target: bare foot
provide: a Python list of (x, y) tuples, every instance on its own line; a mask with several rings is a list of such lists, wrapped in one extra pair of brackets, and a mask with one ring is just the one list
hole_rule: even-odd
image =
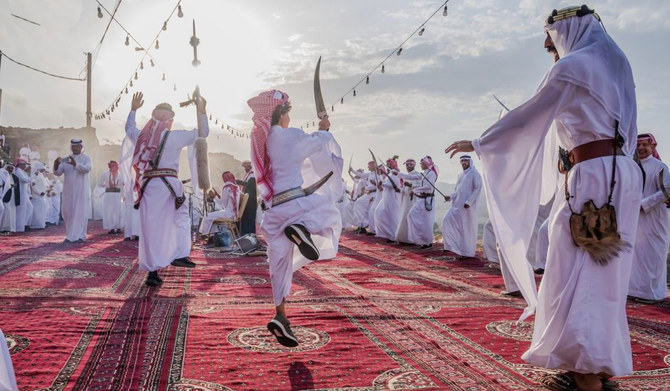
[(576, 385), (578, 390), (585, 391), (602, 391), (602, 383), (599, 376), (595, 374), (582, 374), (573, 372), (572, 374), (574, 377)]

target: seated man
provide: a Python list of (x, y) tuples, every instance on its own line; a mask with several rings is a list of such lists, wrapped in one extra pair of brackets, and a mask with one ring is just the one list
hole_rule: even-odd
[(200, 225), (199, 232), (202, 234), (208, 234), (212, 232), (212, 226), (214, 221), (218, 219), (235, 219), (237, 218), (241, 192), (236, 182), (235, 176), (229, 171), (225, 171), (222, 175), (224, 183), (220, 195), (216, 190), (212, 189), (215, 194), (214, 199), (215, 208), (216, 210), (203, 217)]

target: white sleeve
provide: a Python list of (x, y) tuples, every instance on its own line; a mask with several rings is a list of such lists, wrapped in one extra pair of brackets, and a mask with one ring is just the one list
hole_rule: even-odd
[(140, 133), (140, 131), (136, 126), (136, 111), (130, 111), (130, 112), (127, 119), (125, 127), (126, 134), (132, 141), (134, 143), (136, 142)]

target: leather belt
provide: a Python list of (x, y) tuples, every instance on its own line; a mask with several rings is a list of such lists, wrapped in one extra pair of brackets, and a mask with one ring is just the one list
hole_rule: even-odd
[(107, 188), (106, 187), (105, 192), (110, 193), (120, 193), (120, 188)]
[(584, 161), (606, 156), (619, 155), (623, 155), (622, 151), (618, 146), (615, 150), (615, 139), (606, 139), (604, 140), (599, 140), (580, 145), (576, 147), (569, 152), (569, 160), (574, 165)]
[(321, 187), (324, 183), (328, 181), (333, 174), (332, 170), (325, 176), (313, 184), (303, 189), (299, 187), (287, 190), (279, 193), (273, 196), (272, 203), (272, 208), (282, 204), (295, 199), (307, 196), (313, 193)]
[(158, 177), (177, 177), (177, 171), (172, 169), (163, 168), (159, 168), (159, 169), (148, 170), (143, 173), (142, 176), (143, 179), (148, 179)]
[(434, 195), (434, 193), (421, 193), (419, 194), (415, 194), (416, 197), (424, 199), (426, 198), (433, 197)]

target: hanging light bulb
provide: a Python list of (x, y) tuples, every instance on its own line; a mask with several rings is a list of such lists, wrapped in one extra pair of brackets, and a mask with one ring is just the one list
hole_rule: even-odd
[(162, 30), (165, 31), (167, 30), (167, 21), (164, 21), (164, 23), (162, 27)]
[(181, 5), (178, 5), (178, 17), (181, 18), (184, 16)]
[(448, 14), (448, 7), (445, 3), (443, 14), (444, 17), (445, 15), (445, 18)]
[(111, 112), (114, 112), (115, 107), (113, 105), (111, 108)]
[(212, 114), (209, 115), (209, 119), (211, 122), (212, 118)]
[(343, 98), (342, 96), (341, 101), (340, 103), (343, 104)]
[(335, 105), (331, 106), (331, 111), (334, 112), (334, 106)]
[(155, 49), (159, 49), (159, 42), (160, 41), (156, 40), (155, 47)]
[(366, 84), (369, 84), (370, 82), (369, 76), (367, 76), (366, 79)]
[(126, 87), (125, 90), (125, 94), (128, 94), (128, 87)]
[(175, 85), (174, 83), (173, 91), (177, 91), (176, 83)]
[(353, 96), (356, 97), (356, 91), (354, 88), (353, 92)]
[(155, 64), (153, 60), (154, 59), (150, 59), (150, 64), (153, 68), (155, 65)]
[(135, 72), (134, 79), (137, 80), (138, 80), (138, 74), (139, 73)]
[(419, 36), (422, 36), (425, 31), (425, 27), (422, 27), (420, 31), (418, 33)]
[(130, 87), (133, 87), (133, 81), (131, 80), (129, 84)]
[(125, 41), (125, 45), (128, 46), (129, 46), (130, 42), (129, 40), (129, 36), (128, 34)]
[(218, 125), (218, 119), (215, 120), (215, 125)]
[(402, 52), (402, 47), (397, 50), (397, 55), (400, 56)]
[(143, 61), (141, 61), (140, 65), (140, 69), (143, 70), (144, 68)]
[(385, 73), (385, 65), (382, 65), (381, 72), (381, 73)]
[(312, 122), (312, 126), (315, 126), (315, 122), (313, 120)]
[(103, 18), (103, 14), (101, 9), (102, 8), (98, 6), (97, 9), (97, 14), (99, 18)]
[(167, 80), (166, 79), (165, 73), (163, 73), (162, 78), (163, 81)]

